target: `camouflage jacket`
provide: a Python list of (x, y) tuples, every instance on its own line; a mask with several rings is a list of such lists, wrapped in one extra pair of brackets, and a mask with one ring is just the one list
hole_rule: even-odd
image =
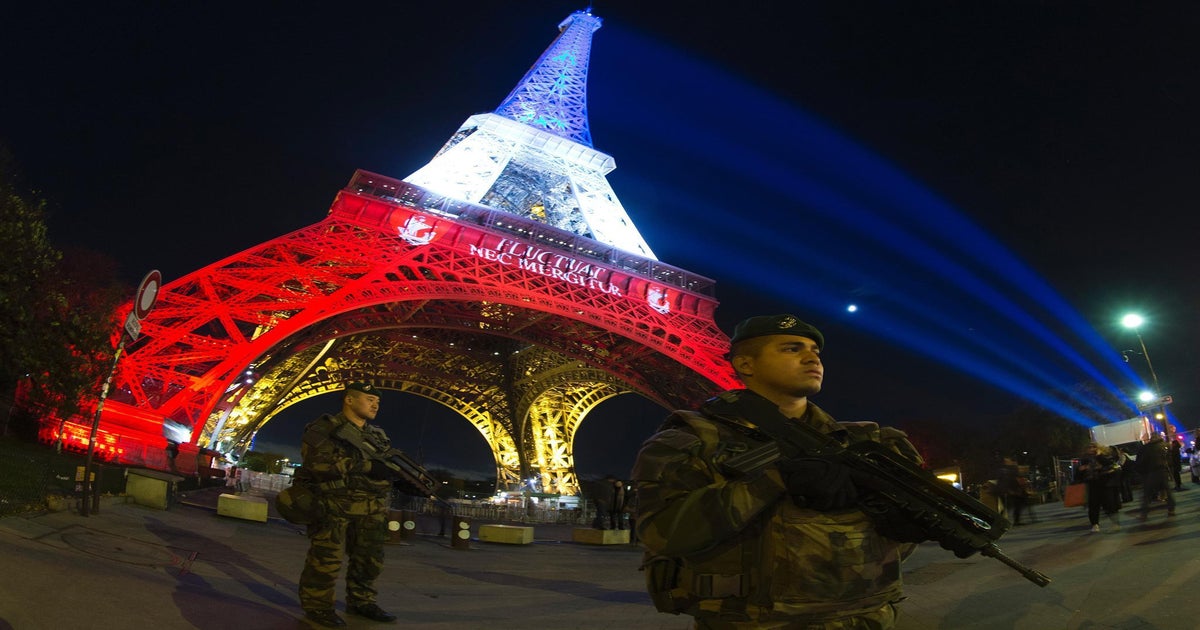
[[(309, 483), (328, 511), (336, 514), (363, 515), (386, 511), (390, 503), (391, 481), (370, 478), (366, 472), (369, 468), (366, 456), (357, 448), (334, 435), (344, 425), (355, 426), (342, 413), (325, 415), (306, 425), (301, 444), (302, 465), (297, 474), (297, 481)], [(388, 440), (382, 430), (366, 423), (359, 431), (373, 432), (373, 439)]]
[[(900, 562), (916, 547), (879, 536), (867, 516), (857, 509), (823, 512), (800, 508), (791, 500), (775, 465), (745, 476), (729, 477), (720, 466), (722, 459), (772, 440), (744, 415), (715, 417), (691, 411), (676, 411), (641, 448), (632, 475), (638, 487), (637, 533), (647, 551), (644, 566), (649, 590), (658, 610), (731, 621), (781, 619), (819, 621), (863, 614), (901, 598)], [(921, 459), (901, 432), (871, 423), (839, 423), (810, 401), (802, 421), (846, 442), (868, 439), (883, 442), (902, 454)], [(766, 400), (747, 390), (731, 395), (743, 403), (746, 396), (759, 399), (754, 404), (733, 404), (735, 412), (762, 405)]]

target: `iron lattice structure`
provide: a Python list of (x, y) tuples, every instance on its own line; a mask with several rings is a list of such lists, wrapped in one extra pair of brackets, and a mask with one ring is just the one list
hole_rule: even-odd
[(586, 109), (586, 78), (592, 33), (600, 27), (600, 19), (586, 12), (576, 12), (560, 24), (561, 33), (494, 113), (471, 116), (428, 164), (404, 180), (446, 196), (506, 211), (651, 258), (656, 258), (615, 194), (605, 176), (615, 168), (614, 158), (592, 148)]
[(588, 68), (592, 34), (601, 27), (601, 19), (586, 12), (576, 12), (559, 24), (560, 35), (547, 49), (495, 111), (496, 114), (534, 128), (540, 129), (587, 147), (593, 147), (588, 121), (586, 96)]
[[(576, 429), (596, 406), (612, 396), (635, 392), (666, 407), (686, 407), (736, 383), (724, 358), (729, 340), (715, 327), (713, 281), (655, 260), (605, 180), (613, 159), (591, 148), (585, 105), (586, 60), (599, 19), (580, 11), (563, 22), (558, 37), (496, 113), (471, 117), (431, 163), (404, 181), (360, 171), (336, 197), (325, 220), (230, 257), (161, 287), (156, 305), (116, 371), (113, 390), (103, 410), (99, 449), (124, 461), (166, 468), (164, 428), (180, 431), (188, 444), (227, 453), (244, 451), (264, 424), (296, 403), (359, 380), (438, 401), (473, 424), (494, 453), (498, 489), (514, 489), (535, 475), (546, 493), (576, 494), (573, 452)], [(87, 441), (83, 424), (67, 425), (67, 443)]]
[(245, 449), (258, 429), (291, 405), (359, 380), (433, 399), (470, 420), (493, 450), (502, 489), (537, 475), (548, 492), (574, 494), (577, 489), (572, 456), (574, 434), (590, 410), (609, 397), (633, 391), (667, 407), (687, 406), (735, 383), (723, 357), (729, 344), (713, 321), (712, 281), (688, 272), (494, 209), (447, 200), (402, 182), (360, 171), (336, 198), (326, 220), (240, 253), (164, 286), (139, 338), (117, 369), (115, 388), (104, 410), (104, 430), (154, 447), (161, 442), (162, 421), (193, 428), (192, 442), (224, 452)]

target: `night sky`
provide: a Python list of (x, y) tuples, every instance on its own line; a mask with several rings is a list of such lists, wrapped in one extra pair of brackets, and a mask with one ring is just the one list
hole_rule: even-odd
[[(1148, 319), (1141, 331), (1177, 423), (1189, 429), (1200, 424), (1195, 384), (1200, 381), (1196, 185), (1200, 169), (1199, 5), (1194, 3), (862, 2), (839, 0), (800, 3), (594, 2), (604, 25), (594, 36), (589, 87), (590, 123), (595, 147), (617, 159), (608, 181), (660, 260), (717, 280), (718, 322), (725, 330), (747, 315), (791, 311), (826, 331), (826, 388), (814, 401), (841, 419), (905, 423), (952, 419), (969, 431), (1022, 405), (1029, 387), (1006, 386), (987, 356), (948, 361), (949, 348), (991, 343), (1027, 360), (1022, 375), (1045, 370), (1059, 384), (1089, 380), (1053, 343), (978, 297), (995, 286), (1036, 319), (1060, 312), (1021, 270), (1040, 280), (1071, 314), (1046, 326), (1124, 392), (1149, 379), (1142, 355), (1121, 366), (1118, 351), (1137, 348), (1137, 338), (1117, 323), (1124, 311), (1137, 310)], [(427, 162), (468, 115), (493, 110), (555, 36), (557, 24), (581, 2), (374, 2), (368, 3), (44, 3), (8, 9), (0, 29), (0, 138), (24, 170), (25, 181), (51, 203), (50, 239), (61, 248), (81, 246), (114, 256), (131, 288), (149, 269), (159, 269), (167, 282), (320, 219), (357, 167), (402, 179)], [(400, 445), (436, 466), (488, 472), (490, 456), (472, 427), (443, 409), (399, 394), (385, 395), (381, 420)], [(584, 475), (627, 473), (638, 444), (666, 412), (627, 395), (599, 408), (577, 435), (577, 466)], [(292, 445), (304, 421), (337, 405), (320, 399), (292, 409), (259, 433), (262, 444)], [(948, 279), (960, 267), (990, 280), (972, 288)], [(909, 232), (935, 245), (921, 260), (901, 236)], [(821, 191), (827, 187), (867, 211), (858, 215)]]

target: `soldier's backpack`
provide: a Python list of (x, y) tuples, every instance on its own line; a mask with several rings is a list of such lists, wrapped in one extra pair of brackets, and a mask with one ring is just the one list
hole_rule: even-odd
[(292, 485), (278, 493), (275, 499), (275, 506), (280, 515), (289, 522), (296, 524), (307, 525), (318, 521), (321, 517), (319, 501), (307, 483), (300, 481), (294, 481)]

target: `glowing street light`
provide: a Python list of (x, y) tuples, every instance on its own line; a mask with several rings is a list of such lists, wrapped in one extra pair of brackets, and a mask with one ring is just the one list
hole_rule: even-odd
[[(1143, 392), (1138, 398), (1144, 402), (1149, 402), (1159, 396), (1162, 396), (1162, 391), (1145, 344), (1140, 332), (1140, 327), (1144, 322), (1144, 318), (1135, 312), (1124, 315), (1121, 321), (1122, 325), (1133, 330), (1138, 339), (1151, 376), (1154, 388), (1154, 392)], [(1160, 408), (1160, 412), (1155, 414), (1155, 418), (1160, 420), (1164, 430), (1168, 427), (1165, 418), (1165, 409)], [(1151, 394), (1150, 400), (1147, 400), (1147, 394)]]
[(1161, 389), (1144, 341), (1140, 333), (1140, 328), (1144, 321), (1143, 317), (1135, 313), (1128, 313), (1122, 319), (1122, 325), (1133, 330), (1139, 341), (1143, 355), (1146, 360), (1152, 379), (1154, 386), (1155, 393), (1161, 394)]

